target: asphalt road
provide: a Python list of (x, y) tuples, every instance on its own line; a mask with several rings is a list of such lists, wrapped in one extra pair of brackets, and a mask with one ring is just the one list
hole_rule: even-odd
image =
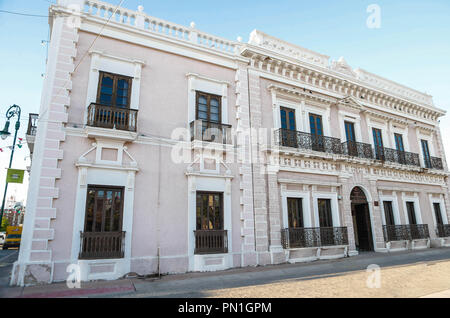
[(0, 289), (4, 288), (9, 286), (10, 275), (12, 270), (13, 264), (16, 261), (18, 257), (18, 249), (14, 249), (2, 250), (0, 246)]

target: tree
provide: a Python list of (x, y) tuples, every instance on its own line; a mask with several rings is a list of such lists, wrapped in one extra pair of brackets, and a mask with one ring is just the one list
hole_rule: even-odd
[(0, 232), (6, 232), (6, 229), (8, 225), (9, 227), (9, 222), (8, 218), (4, 217), (3, 218), (0, 228)]

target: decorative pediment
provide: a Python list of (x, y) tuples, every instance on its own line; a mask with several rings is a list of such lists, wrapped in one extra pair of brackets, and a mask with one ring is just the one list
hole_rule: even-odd
[(355, 98), (351, 96), (348, 96), (338, 101), (338, 105), (340, 105), (354, 109), (362, 111), (362, 110), (366, 110), (365, 109), (364, 105)]
[(330, 68), (335, 71), (346, 74), (356, 78), (356, 74), (353, 70), (348, 64), (343, 57), (341, 57), (337, 60), (339, 61), (332, 61)]

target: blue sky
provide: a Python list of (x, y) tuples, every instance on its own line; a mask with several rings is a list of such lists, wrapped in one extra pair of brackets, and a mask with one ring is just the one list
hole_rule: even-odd
[[(298, 0), (259, 1), (241, 0), (216, 1), (196, 0), (183, 1), (179, 0), (125, 0), (123, 7), (134, 9), (139, 5), (143, 5), (147, 14), (180, 24), (187, 25), (192, 21), (196, 22), (197, 28), (203, 31), (234, 40), (241, 35), (246, 42), (251, 31), (257, 29), (282, 39), (330, 56), (336, 60), (342, 55), (353, 68), (361, 68), (413, 88), (433, 95), (436, 107), (450, 111), (450, 0), (419, 1), (415, 0), (348, 0), (332, 1), (318, 0), (314, 1)], [(11, 15), (0, 12), (0, 126), (4, 125), (4, 114), (10, 105), (17, 104), (22, 107), (22, 126), (19, 136), (24, 137), (29, 113), (38, 112), (42, 85), (42, 74), (45, 70), (46, 49), (40, 43), (48, 37), (48, 18), (42, 18)], [(0, 10), (4, 10), (43, 15), (48, 13), (49, 0), (0, 0)], [(365, 25), (368, 15), (366, 9), (372, 3), (381, 7), (381, 29), (370, 29)], [(14, 167), (23, 168), (28, 164), (26, 147), (15, 153)], [(450, 114), (441, 120), (443, 136), (450, 136)], [(0, 168), (7, 167), (10, 151), (0, 152)], [(18, 197), (24, 197), (25, 186), (11, 186), (12, 192), (17, 191)], [(0, 169), (0, 192), (3, 192), (4, 169)], [(450, 138), (445, 138), (447, 157), (450, 157)], [(12, 144), (11, 138), (0, 142), (0, 148)], [(108, 0), (116, 5), (119, 0)]]

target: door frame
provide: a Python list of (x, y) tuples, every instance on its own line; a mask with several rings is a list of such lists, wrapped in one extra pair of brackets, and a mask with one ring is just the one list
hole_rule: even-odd
[[(355, 184), (351, 189), (349, 196), (350, 203), (351, 201), (351, 193), (355, 187), (359, 187), (362, 190), (366, 197), (366, 199), (368, 206), (370, 222), (373, 246), (373, 251), (376, 252), (380, 251), (380, 248), (377, 247), (376, 235), (375, 234), (374, 211), (373, 201), (372, 197), (369, 192), (363, 185), (359, 184)], [(353, 235), (355, 235), (355, 232), (353, 228)], [(352, 226), (353, 224), (353, 217), (352, 219)]]

